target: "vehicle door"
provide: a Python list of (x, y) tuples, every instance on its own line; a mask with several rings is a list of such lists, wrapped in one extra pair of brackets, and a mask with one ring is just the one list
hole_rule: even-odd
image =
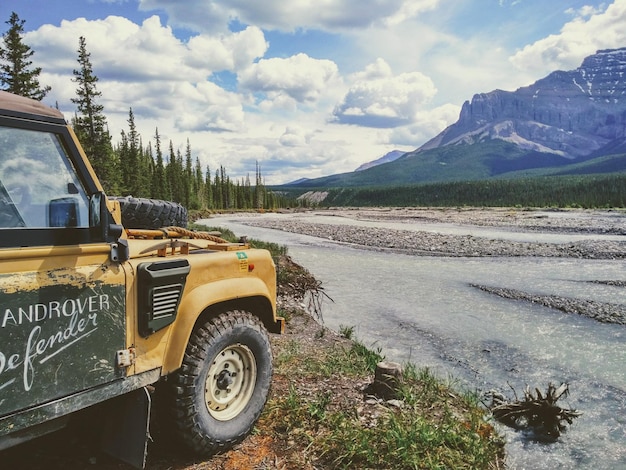
[(116, 366), (116, 352), (126, 348), (125, 307), (125, 277), (119, 264), (111, 261), (111, 248), (100, 225), (106, 222), (90, 215), (90, 197), (98, 192), (97, 184), (90, 177), (90, 170), (71, 141), (72, 136), (66, 126), (20, 120), (0, 118), (0, 417), (37, 405), (44, 404), (122, 378), (126, 371)]

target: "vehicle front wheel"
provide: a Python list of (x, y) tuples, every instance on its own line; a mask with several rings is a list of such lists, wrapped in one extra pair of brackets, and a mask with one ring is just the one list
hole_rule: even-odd
[(172, 377), (174, 390), (174, 415), (177, 433), (183, 443), (196, 453), (209, 454), (221, 452), (242, 441), (251, 430), (259, 417), (267, 399), (272, 375), (272, 360), (269, 337), (262, 323), (250, 313), (241, 311), (231, 311), (214, 318), (194, 330), (185, 353), (182, 366)]

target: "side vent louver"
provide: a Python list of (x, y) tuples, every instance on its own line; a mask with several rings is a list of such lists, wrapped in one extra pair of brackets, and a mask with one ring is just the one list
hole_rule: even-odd
[(190, 267), (188, 261), (183, 259), (169, 261), (146, 263), (140, 264), (138, 268), (139, 280), (139, 331), (142, 336), (146, 337), (172, 323), (176, 317), (178, 308)]

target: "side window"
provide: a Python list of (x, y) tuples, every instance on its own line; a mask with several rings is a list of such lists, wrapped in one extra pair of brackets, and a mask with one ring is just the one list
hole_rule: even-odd
[(51, 133), (0, 126), (0, 229), (22, 227), (28, 228), (73, 227), (88, 227), (88, 200), (84, 190), (58, 137)]

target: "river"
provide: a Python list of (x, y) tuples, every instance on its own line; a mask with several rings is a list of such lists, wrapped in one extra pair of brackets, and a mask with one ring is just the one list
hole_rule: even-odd
[[(536, 294), (572, 297), (626, 305), (626, 288), (590, 282), (600, 280), (625, 280), (625, 261), (521, 257), (458, 258), (417, 256), (361, 249), (324, 239), (244, 225), (245, 218), (224, 215), (199, 222), (208, 225), (229, 228), (238, 234), (287, 245), (293, 259), (305, 267), (318, 279), (333, 302), (324, 302), (323, 313), (325, 325), (337, 331), (342, 326), (354, 327), (356, 337), (370, 348), (380, 347), (387, 359), (428, 368), (455, 387), (478, 392), (497, 390), (512, 398), (512, 388), (521, 396), (526, 385), (546, 390), (548, 383), (568, 382), (571, 395), (559, 401), (560, 405), (584, 412), (557, 442), (549, 444), (535, 442), (506, 427), (499, 428), (507, 440), (507, 465), (515, 469), (593, 468), (599, 470), (626, 467), (626, 326), (603, 324), (587, 318), (561, 312), (528, 302), (507, 300), (476, 289), (471, 284), (514, 289)], [(513, 237), (508, 230), (481, 229), (484, 236), (504, 239)], [(517, 240), (528, 236), (539, 242), (550, 242), (554, 234), (515, 234)], [(469, 230), (449, 224), (439, 227), (430, 224), (430, 229), (451, 232)], [(328, 223), (313, 214), (305, 222)], [(576, 234), (558, 236), (559, 243)]]

